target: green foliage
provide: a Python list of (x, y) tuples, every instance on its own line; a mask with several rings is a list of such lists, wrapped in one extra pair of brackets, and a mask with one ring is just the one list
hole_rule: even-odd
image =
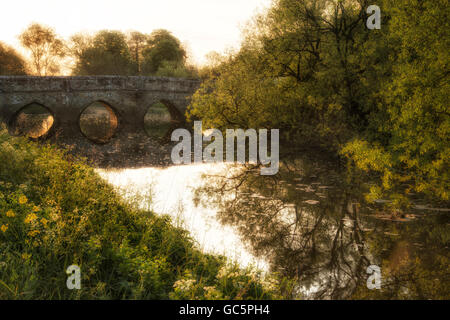
[(252, 292), (252, 299), (256, 299), (263, 300), (281, 298), (279, 294), (280, 283), (275, 277), (267, 277), (261, 281), (261, 273), (251, 269), (243, 270), (234, 265), (223, 265), (216, 275), (216, 282), (214, 286), (210, 286), (207, 282), (202, 279), (198, 281), (189, 273), (188, 273), (174, 284), (174, 292), (170, 293), (170, 298), (176, 300), (228, 300), (231, 298), (238, 300), (246, 299), (247, 294)]
[(133, 71), (133, 65), (129, 48), (128, 47), (125, 34), (119, 31), (112, 31), (104, 30), (99, 32), (91, 39), (81, 36), (76, 36), (72, 39), (75, 48), (74, 52), (76, 59), (76, 65), (73, 73), (76, 75), (130, 75)]
[(226, 128), (277, 128), (281, 130), (282, 142), (292, 150), (301, 145), (320, 145), (349, 158), (360, 170), (378, 173), (381, 193), (389, 190), (397, 199), (401, 193), (414, 191), (428, 194), (434, 199), (449, 200), (449, 136), (450, 124), (448, 105), (449, 46), (448, 9), (447, 1), (384, 1), (380, 3), (382, 14), (382, 30), (369, 30), (366, 26), (368, 1), (277, 0), (267, 12), (256, 17), (246, 32), (245, 39), (239, 52), (224, 57), (209, 70), (203, 71), (204, 83), (193, 98), (187, 114), (190, 119), (201, 118), (207, 127)]
[(26, 64), (24, 59), (12, 48), (0, 42), (0, 75), (26, 75)]
[(141, 74), (142, 70), (143, 51), (145, 48), (148, 37), (147, 35), (136, 31), (134, 31), (128, 34), (128, 46), (131, 53), (132, 58), (134, 67), (135, 74)]
[(165, 77), (186, 78), (195, 78), (197, 75), (195, 68), (186, 66), (187, 65), (177, 63), (175, 62), (167, 61), (163, 61), (158, 69), (158, 71), (153, 75)]
[[(426, 193), (432, 197), (444, 200), (449, 200), (450, 177), (449, 172), (450, 146), (449, 142), (450, 130), (450, 115), (448, 107), (449, 77), (449, 60), (450, 37), (447, 18), (449, 10), (447, 1), (385, 1), (384, 11), (390, 18), (385, 38), (385, 42), (397, 44), (395, 50), (391, 50), (388, 63), (392, 63), (392, 74), (381, 79), (381, 100), (373, 121), (379, 132), (350, 143), (343, 149), (343, 153), (350, 157), (360, 169), (382, 172), (383, 190), (389, 191), (401, 184), (406, 184), (409, 190)], [(361, 153), (361, 145), (365, 145), (364, 153)], [(386, 160), (380, 162), (380, 156)]]
[(185, 63), (186, 53), (179, 40), (170, 33), (169, 31), (160, 29), (162, 30), (155, 30), (148, 38), (147, 45), (143, 51), (143, 74), (156, 74), (162, 66), (163, 68), (165, 62), (171, 63), (176, 66), (184, 66)]
[[(73, 62), (70, 66), (73, 75), (133, 75), (183, 77), (197, 77), (197, 72), (195, 68), (186, 64), (186, 51), (179, 40), (168, 31), (162, 29), (156, 30), (149, 35), (134, 31), (127, 34), (120, 31), (108, 30), (99, 31), (93, 36), (81, 33), (76, 34), (72, 36), (68, 45), (60, 39), (53, 29), (33, 22), (19, 37), (23, 47), (31, 52), (31, 58), (30, 65), (36, 75), (43, 76), (55, 75), (59, 74), (64, 63)], [(0, 43), (0, 74), (11, 75), (26, 74), (25, 62), (15, 51)], [(72, 59), (64, 61), (61, 59), (68, 56)]]
[[(173, 227), (168, 217), (159, 217), (150, 212), (138, 211), (133, 204), (126, 203), (89, 167), (49, 145), (39, 147), (21, 138), (11, 137), (3, 129), (0, 133), (0, 299), (162, 299), (186, 297), (191, 289), (180, 285), (181, 281), (189, 279), (201, 286), (195, 295), (200, 299), (223, 297), (234, 299), (273, 299), (281, 296), (272, 279), (269, 287), (262, 276), (248, 271), (232, 269), (240, 275), (227, 277), (218, 272), (227, 264), (224, 258), (204, 254), (197, 250), (186, 231)], [(65, 269), (72, 264), (80, 265), (82, 278), (82, 290), (67, 290)]]
[(285, 140), (291, 143), (320, 144), (336, 149), (339, 144), (346, 141), (356, 129), (364, 126), (374, 106), (369, 103), (368, 86), (376, 75), (366, 74), (367, 81), (359, 81), (360, 74), (365, 67), (359, 49), (364, 38), (370, 37), (362, 22), (364, 13), (353, 6), (354, 1), (341, 1), (336, 3), (328, 1), (304, 1), (278, 0), (266, 14), (258, 16), (248, 30), (241, 51), (224, 59), (194, 97), (189, 112), (191, 117), (200, 117), (209, 124), (222, 128), (227, 126), (280, 128)]
[(76, 62), (73, 72), (74, 75), (135, 75), (181, 77), (196, 77), (196, 72), (194, 68), (186, 66), (186, 53), (179, 40), (166, 30), (156, 30), (152, 34), (148, 35), (137, 32), (132, 32), (127, 36), (123, 33), (119, 31), (108, 31), (104, 30), (99, 32), (92, 38), (83, 34), (79, 34), (72, 37), (72, 54), (75, 58)]

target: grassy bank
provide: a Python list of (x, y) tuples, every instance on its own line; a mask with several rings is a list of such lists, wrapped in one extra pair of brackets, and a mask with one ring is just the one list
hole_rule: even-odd
[[(3, 129), (0, 133), (0, 299), (231, 299), (274, 299), (290, 297), (290, 286), (282, 281), (263, 276), (255, 270), (243, 270), (227, 262), (225, 258), (205, 254), (199, 251), (185, 230), (174, 227), (168, 217), (157, 216), (153, 213), (137, 210), (133, 204), (127, 203), (86, 164), (65, 154), (52, 146), (38, 146), (23, 138), (11, 137)], [(81, 267), (81, 290), (68, 290), (66, 284), (67, 278), (66, 269), (73, 264)]]

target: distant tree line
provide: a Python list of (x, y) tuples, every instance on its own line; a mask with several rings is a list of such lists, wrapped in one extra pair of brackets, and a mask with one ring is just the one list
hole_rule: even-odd
[(120, 31), (102, 30), (92, 36), (80, 33), (72, 36), (69, 41), (62, 40), (52, 28), (35, 23), (32, 23), (19, 37), (21, 44), (30, 54), (30, 61), (26, 60), (15, 50), (0, 42), (0, 74), (7, 75), (33, 74), (41, 76), (61, 74), (63, 69), (71, 68), (71, 75), (129, 75), (187, 77), (196, 77), (196, 71), (195, 67), (187, 65), (187, 53), (180, 41), (168, 31), (162, 29), (153, 31), (150, 35), (134, 31), (126, 34)]

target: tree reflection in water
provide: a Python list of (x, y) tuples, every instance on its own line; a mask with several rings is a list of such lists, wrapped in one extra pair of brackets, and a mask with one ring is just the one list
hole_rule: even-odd
[[(258, 168), (247, 167), (227, 176), (205, 176), (206, 181), (196, 192), (196, 202), (218, 208), (218, 217), (222, 223), (237, 227), (244, 241), (248, 243), (256, 256), (265, 257), (271, 266), (271, 271), (296, 280), (299, 284), (298, 290), (304, 298), (316, 299), (381, 298), (448, 297), (448, 281), (439, 292), (425, 291), (433, 279), (448, 280), (448, 214), (439, 215), (440, 222), (422, 222), (431, 220), (431, 214), (420, 220), (402, 223), (374, 218), (378, 210), (371, 205), (364, 203), (364, 186), (348, 175), (344, 176), (336, 165), (321, 162), (320, 166), (310, 159), (305, 158), (286, 162), (280, 168), (279, 174), (272, 177), (260, 176)], [(366, 270), (370, 264), (380, 265), (386, 285), (381, 290), (369, 291), (366, 287), (367, 275)], [(428, 273), (429, 280), (414, 280), (410, 271), (418, 262), (423, 274)], [(422, 250), (427, 251), (428, 258), (439, 257), (442, 263), (433, 265), (425, 261), (419, 262), (418, 257), (424, 257)], [(433, 226), (433, 243), (425, 239), (430, 226)]]

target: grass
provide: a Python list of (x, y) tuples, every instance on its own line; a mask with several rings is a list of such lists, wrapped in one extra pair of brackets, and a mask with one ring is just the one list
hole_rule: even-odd
[[(20, 137), (12, 137), (4, 130), (0, 130), (0, 299), (276, 299), (289, 297), (292, 291), (292, 283), (272, 276), (263, 276), (259, 271), (248, 269), (244, 270), (228, 262), (224, 257), (205, 254), (198, 250), (186, 230), (173, 226), (169, 218), (158, 216), (151, 212), (139, 210), (132, 203), (126, 202), (84, 162), (73, 158), (51, 145), (38, 146)], [(66, 284), (67, 278), (66, 269), (75, 264), (81, 268), (81, 290), (68, 290)]]

